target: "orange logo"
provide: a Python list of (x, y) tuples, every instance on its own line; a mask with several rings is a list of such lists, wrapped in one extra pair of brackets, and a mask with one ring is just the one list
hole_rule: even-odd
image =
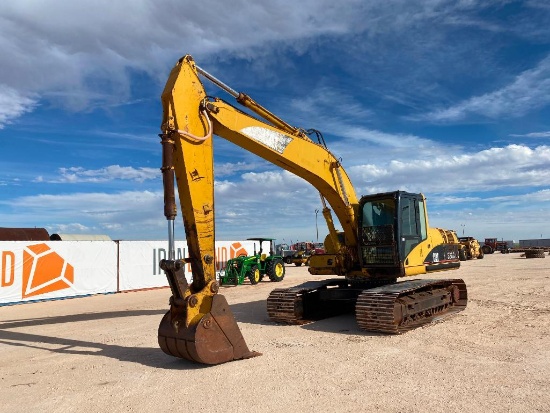
[(234, 242), (230, 247), (230, 257), (231, 259), (239, 256), (244, 256), (248, 255), (247, 251), (246, 250), (242, 245), (240, 242)]
[(38, 245), (27, 246), (23, 253), (23, 275), (22, 298), (29, 297), (70, 288), (74, 282), (74, 268), (55, 252), (50, 249), (46, 244), (36, 244)]

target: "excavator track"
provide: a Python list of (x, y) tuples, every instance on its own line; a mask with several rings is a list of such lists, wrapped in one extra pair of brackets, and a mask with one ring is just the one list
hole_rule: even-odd
[(464, 281), (460, 279), (440, 280), (412, 280), (366, 289), (357, 288), (339, 280), (313, 281), (291, 288), (273, 290), (267, 299), (267, 312), (272, 321), (289, 324), (302, 324), (352, 311), (354, 306), (358, 325), (363, 330), (392, 334), (399, 334), (465, 309), (467, 302), (467, 290)]
[(300, 324), (302, 313), (300, 310), (301, 304), (299, 289), (290, 288), (288, 289), (276, 289), (271, 292), (267, 300), (267, 310), (269, 318), (273, 321), (290, 324)]
[(400, 334), (443, 317), (463, 310), (467, 304), (467, 290), (464, 281), (460, 279), (452, 279), (450, 280), (413, 280), (392, 284), (363, 291), (358, 297), (356, 305), (356, 317), (359, 327), (364, 330), (392, 334)]
[(276, 289), (271, 292), (267, 300), (267, 309), (268, 315), (272, 321), (289, 324), (302, 324), (348, 312), (353, 309), (353, 304), (360, 290), (350, 288), (346, 280), (329, 280), (327, 281), (310, 281), (297, 286), (285, 289)]

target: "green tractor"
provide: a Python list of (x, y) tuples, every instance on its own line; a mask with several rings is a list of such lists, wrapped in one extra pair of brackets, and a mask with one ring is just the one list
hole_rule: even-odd
[[(256, 252), (256, 244), (254, 244), (254, 255), (250, 256), (241, 256), (234, 258), (228, 260), (224, 272), (221, 273), (219, 279), (220, 285), (238, 285), (243, 284), (247, 277), (252, 285), (258, 284), (266, 274), (272, 282), (278, 282), (284, 279), (285, 272), (285, 267), (283, 261), (283, 257), (278, 255), (273, 255), (273, 238), (248, 238), (248, 240), (259, 242), (259, 252)], [(265, 241), (269, 242), (269, 255), (263, 252), (263, 244)]]

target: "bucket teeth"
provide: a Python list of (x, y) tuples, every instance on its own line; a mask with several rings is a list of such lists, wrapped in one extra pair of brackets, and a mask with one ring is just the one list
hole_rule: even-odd
[(168, 311), (163, 318), (159, 326), (158, 335), (159, 346), (168, 355), (204, 364), (220, 364), (230, 361), (255, 357), (262, 354), (249, 350), (225, 298), (216, 294), (213, 298), (211, 311), (204, 315), (198, 323), (185, 327), (185, 315), (174, 315), (174, 311)]

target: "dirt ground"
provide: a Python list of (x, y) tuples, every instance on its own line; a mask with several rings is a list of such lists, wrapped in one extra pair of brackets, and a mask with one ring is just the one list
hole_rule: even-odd
[(359, 331), (352, 313), (300, 326), (277, 325), (268, 320), (265, 300), (273, 288), (292, 286), (317, 277), (309, 275), (307, 268), (287, 266), (286, 279), (277, 284), (265, 281), (256, 286), (221, 287), (221, 292), (228, 300), (250, 349), (264, 354), (260, 357), (213, 366), (204, 366), (166, 356), (157, 345), (157, 325), (168, 307), (169, 289), (165, 289), (0, 307), (0, 412), (152, 412), (184, 411), (195, 412), (499, 412), (550, 412), (550, 259), (524, 259), (518, 254), (493, 254), (482, 259), (464, 262), (459, 270), (442, 273), (426, 278), (463, 278), (468, 286), (469, 300), (467, 310), (397, 337)]

